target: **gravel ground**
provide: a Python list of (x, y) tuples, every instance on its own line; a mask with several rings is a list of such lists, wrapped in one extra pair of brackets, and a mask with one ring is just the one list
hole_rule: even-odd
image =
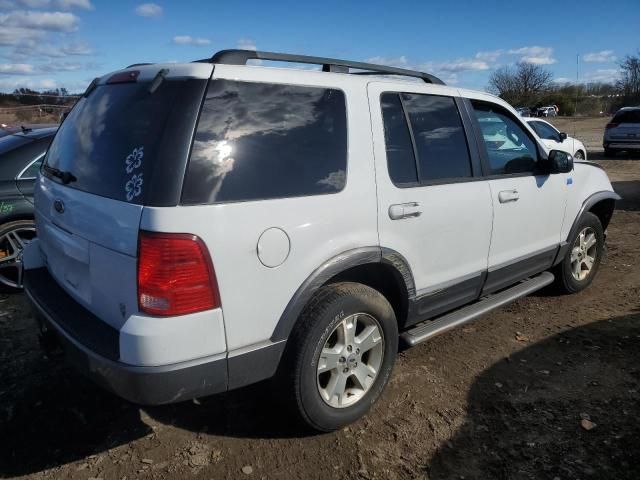
[[(344, 478), (515, 479), (640, 479), (640, 169), (640, 156), (606, 160), (596, 150), (589, 155), (605, 168), (624, 197), (608, 230), (608, 253), (592, 286), (580, 294), (560, 298), (544, 291), (496, 311), (471, 324), (401, 353), (388, 389), (366, 419), (332, 434), (312, 435), (293, 424), (271, 395), (269, 383), (174, 406), (141, 408), (121, 400), (90, 383), (58, 359), (46, 359), (39, 350), (29, 309), (22, 295), (1, 295), (0, 303), (0, 477), (80, 479)], [(596, 149), (606, 118), (575, 121), (579, 137)]]

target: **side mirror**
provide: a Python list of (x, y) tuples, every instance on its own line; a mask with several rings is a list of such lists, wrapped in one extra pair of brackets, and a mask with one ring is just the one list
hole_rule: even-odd
[(550, 150), (548, 157), (548, 161), (549, 173), (570, 173), (573, 169), (573, 157), (569, 154), (563, 151), (557, 150)]
[(562, 142), (568, 138), (568, 135), (564, 132), (560, 132), (559, 134), (560, 142)]

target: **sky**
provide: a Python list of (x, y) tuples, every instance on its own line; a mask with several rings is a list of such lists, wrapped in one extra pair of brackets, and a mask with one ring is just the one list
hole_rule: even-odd
[(118, 0), (0, 0), (0, 91), (8, 92), (17, 87), (27, 87), (37, 90), (65, 87), (72, 92), (82, 91), (93, 78), (134, 63), (190, 61), (210, 56), (216, 51), (228, 48), (244, 48), (342, 58), (419, 69), (438, 75), (448, 84), (485, 90), (492, 70), (522, 61), (538, 64), (550, 70), (556, 82), (574, 82), (578, 73), (580, 82), (614, 81), (618, 73), (618, 62), (628, 54), (640, 52), (640, 0), (522, 1), (483, 0), (361, 1), (235, 1), (157, 0), (152, 3)]

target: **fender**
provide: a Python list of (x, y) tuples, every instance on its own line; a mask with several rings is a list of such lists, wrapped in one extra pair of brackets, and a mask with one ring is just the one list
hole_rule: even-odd
[(362, 247), (346, 251), (329, 259), (315, 270), (311, 274), (302, 284), (295, 293), (287, 305), (277, 324), (271, 337), (272, 342), (286, 340), (303, 309), (316, 291), (332, 277), (353, 267), (371, 263), (386, 263), (396, 269), (404, 281), (410, 298), (415, 296), (415, 287), (413, 277), (409, 265), (401, 254), (390, 249), (373, 246), (368, 247)]
[(559, 250), (553, 265), (556, 265), (563, 260), (570, 247), (569, 241), (577, 234), (578, 225), (585, 212), (587, 212), (597, 203), (604, 200), (611, 200), (616, 201), (621, 200), (622, 197), (613, 191), (600, 191), (592, 194), (584, 201), (574, 221), (567, 237), (562, 243)]

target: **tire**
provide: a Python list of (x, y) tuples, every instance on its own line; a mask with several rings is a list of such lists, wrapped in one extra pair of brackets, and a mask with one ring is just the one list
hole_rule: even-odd
[(575, 159), (579, 160), (583, 160), (585, 159), (584, 152), (581, 150), (579, 150), (575, 153), (574, 158)]
[(609, 158), (615, 157), (616, 153), (616, 150), (606, 148), (605, 147), (604, 152), (605, 157), (611, 157)]
[[(343, 282), (322, 287), (304, 309), (288, 341), (278, 377), (279, 389), (285, 402), (291, 403), (301, 420), (314, 430), (326, 432), (335, 430), (357, 420), (366, 414), (385, 388), (395, 363), (398, 345), (398, 329), (394, 310), (384, 296), (374, 289), (361, 284)], [(350, 340), (347, 325), (352, 326), (356, 336)], [(344, 395), (330, 395), (334, 385), (345, 385), (334, 389)], [(369, 367), (378, 372), (372, 377)]]
[[(556, 288), (563, 293), (576, 293), (588, 287), (593, 280), (597, 272), (604, 253), (604, 233), (600, 220), (593, 214), (587, 211), (580, 219), (576, 233), (569, 242), (569, 249), (561, 262), (554, 269)], [(589, 245), (592, 237), (595, 243)], [(591, 268), (587, 268), (590, 262)]]
[(0, 225), (0, 289), (7, 291), (17, 291), (22, 289), (22, 250), (25, 245), (35, 237), (35, 222), (32, 220), (17, 220)]

